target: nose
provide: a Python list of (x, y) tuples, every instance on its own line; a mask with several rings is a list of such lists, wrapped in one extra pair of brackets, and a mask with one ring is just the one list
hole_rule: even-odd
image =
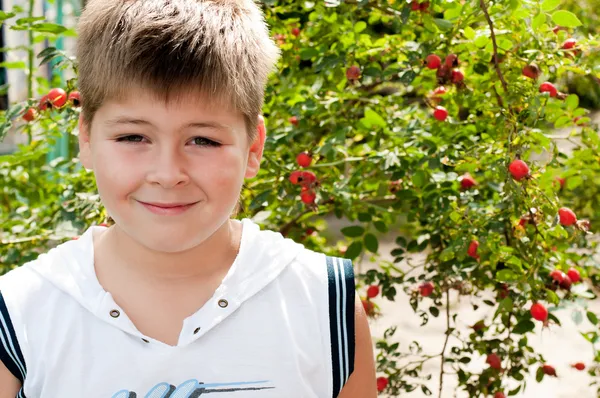
[(152, 184), (157, 184), (164, 188), (172, 188), (181, 185), (186, 185), (189, 181), (189, 177), (186, 171), (184, 155), (173, 149), (163, 148), (157, 156), (152, 161), (150, 170), (147, 174), (147, 181)]

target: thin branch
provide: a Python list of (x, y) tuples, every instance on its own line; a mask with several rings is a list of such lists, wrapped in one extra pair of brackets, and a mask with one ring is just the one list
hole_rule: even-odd
[[(402, 14), (401, 12), (390, 7), (384, 7), (376, 3), (371, 3), (366, 5), (369, 7), (377, 9), (386, 14), (386, 13), (395, 16), (401, 16)], [(354, 5), (358, 4), (358, 1), (354, 0), (345, 0), (345, 3)]]
[(451, 332), (450, 331), (450, 293), (448, 288), (446, 291), (446, 333), (444, 344), (441, 353), (441, 367), (440, 374), (439, 393), (438, 397), (441, 398), (442, 396), (443, 383), (444, 373), (444, 369), (445, 353)]
[[(296, 226), (298, 221), (307, 214), (314, 213), (314, 209), (310, 208), (302, 212), (283, 226), (280, 228), (279, 232), (284, 236), (286, 236), (293, 227)], [(321, 205), (325, 205), (333, 203), (333, 200), (329, 199), (321, 203)]]
[(502, 84), (504, 91), (508, 94), (508, 86), (506, 81), (500, 69), (498, 59), (498, 48), (495, 35), (493, 23), (488, 12), (487, 7), (484, 0), (480, 0), (480, 5), (490, 28), (491, 37), (493, 46), (493, 56), (495, 68), (497, 74)]

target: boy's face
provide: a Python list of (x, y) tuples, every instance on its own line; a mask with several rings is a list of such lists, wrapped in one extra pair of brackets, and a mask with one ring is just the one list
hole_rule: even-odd
[(203, 242), (219, 229), (229, 218), (238, 200), (244, 179), (253, 177), (258, 173), (265, 137), (264, 121), (260, 117), (256, 141), (249, 142), (242, 113), (220, 107), (211, 107), (210, 102), (199, 96), (191, 96), (180, 101), (167, 103), (141, 90), (131, 94), (127, 100), (106, 102), (97, 112), (90, 127), (80, 120), (80, 158), (83, 166), (94, 171), (100, 196), (110, 215), (125, 233), (150, 249), (165, 252), (180, 252), (191, 248)]

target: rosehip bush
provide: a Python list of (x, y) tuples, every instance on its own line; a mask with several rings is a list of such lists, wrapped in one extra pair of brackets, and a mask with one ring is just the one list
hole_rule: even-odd
[[(313, 249), (359, 261), (365, 258), (378, 259), (378, 268), (356, 275), (365, 312), (372, 317), (386, 316), (379, 303), (397, 299), (403, 290), (425, 329), (431, 317), (443, 317), (447, 327), (439, 354), (425, 354), (419, 340), (405, 347), (396, 342), (397, 326), (376, 337), (378, 390), (385, 396), (404, 396), (418, 389), (427, 394), (443, 390), (444, 379), (454, 377), (460, 390), (469, 397), (510, 396), (524, 394), (527, 377), (533, 372), (538, 381), (556, 375), (555, 367), (530, 345), (528, 338), (544, 329), (561, 327), (555, 311), (569, 307), (577, 324), (585, 318), (596, 328), (583, 332), (597, 361), (583, 369), (600, 378), (598, 316), (585, 305), (596, 298), (600, 275), (591, 255), (596, 252), (595, 227), (600, 221), (600, 140), (589, 111), (600, 106), (598, 18), (594, 1), (554, 0), (467, 1), (331, 0), (312, 2), (265, 0), (262, 7), (283, 57), (268, 86), (264, 110), (268, 132), (263, 165), (257, 178), (246, 182), (238, 213)], [(0, 205), (3, 229), (0, 265), (4, 270), (23, 263), (55, 244), (77, 236), (90, 224), (110, 221), (97, 196), (92, 176), (77, 165), (76, 121), (79, 110), (75, 78), (60, 86), (54, 78), (24, 102), (15, 104), (2, 117), (1, 136), (9, 130), (32, 138), (14, 154), (0, 158), (3, 182)], [(474, 308), (489, 306), (494, 316), (477, 321), (467, 333), (458, 328), (456, 312), (450, 307), (450, 295), (470, 296)], [(59, 60), (59, 67), (76, 69), (76, 61), (51, 47), (40, 54), (39, 61)], [(70, 155), (47, 165), (45, 156), (66, 138)], [(433, 386), (422, 364), (436, 360), (441, 368), (439, 382)], [(552, 138), (556, 128), (567, 129), (572, 148), (567, 151)], [(380, 239), (393, 233), (396, 245), (391, 253), (382, 253)], [(347, 226), (333, 232), (328, 220), (344, 219)], [(23, 27), (38, 34), (37, 30), (35, 23)], [(482, 367), (469, 366), (480, 357)], [(391, 254), (393, 261), (381, 259), (382, 254)]]

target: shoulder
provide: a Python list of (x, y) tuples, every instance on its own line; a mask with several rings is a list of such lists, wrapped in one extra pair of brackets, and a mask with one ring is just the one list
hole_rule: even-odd
[(349, 398), (358, 397), (373, 398), (377, 397), (376, 372), (373, 345), (368, 319), (366, 315), (360, 298), (357, 295), (354, 306), (355, 326), (355, 341), (354, 366), (350, 375), (346, 383), (343, 387), (338, 398)]
[(21, 303), (25, 305), (31, 300), (35, 298), (45, 288), (47, 284), (41, 276), (30, 267), (31, 262), (7, 272), (6, 274), (0, 276), (0, 294), (11, 304)]
[(38, 270), (48, 266), (45, 256), (41, 256), (34, 260), (13, 269), (0, 277), (0, 297), (8, 313), (14, 324), (20, 328), (32, 322), (36, 323), (39, 315), (44, 312), (49, 310), (55, 304), (57, 299), (61, 298), (64, 294), (42, 275)]
[(353, 264), (351, 260), (335, 256), (312, 250), (300, 245), (302, 248), (299, 252), (294, 262), (294, 266), (305, 272), (317, 273), (321, 276), (324, 272), (328, 279), (334, 278), (354, 279), (354, 273)]
[(0, 360), (6, 369), (21, 383), (25, 381), (27, 370), (26, 359), (27, 353), (27, 334), (25, 330), (29, 322), (27, 314), (32, 310), (43, 307), (43, 296), (40, 292), (44, 283), (36, 273), (23, 266), (12, 270), (0, 277), (0, 338)]

